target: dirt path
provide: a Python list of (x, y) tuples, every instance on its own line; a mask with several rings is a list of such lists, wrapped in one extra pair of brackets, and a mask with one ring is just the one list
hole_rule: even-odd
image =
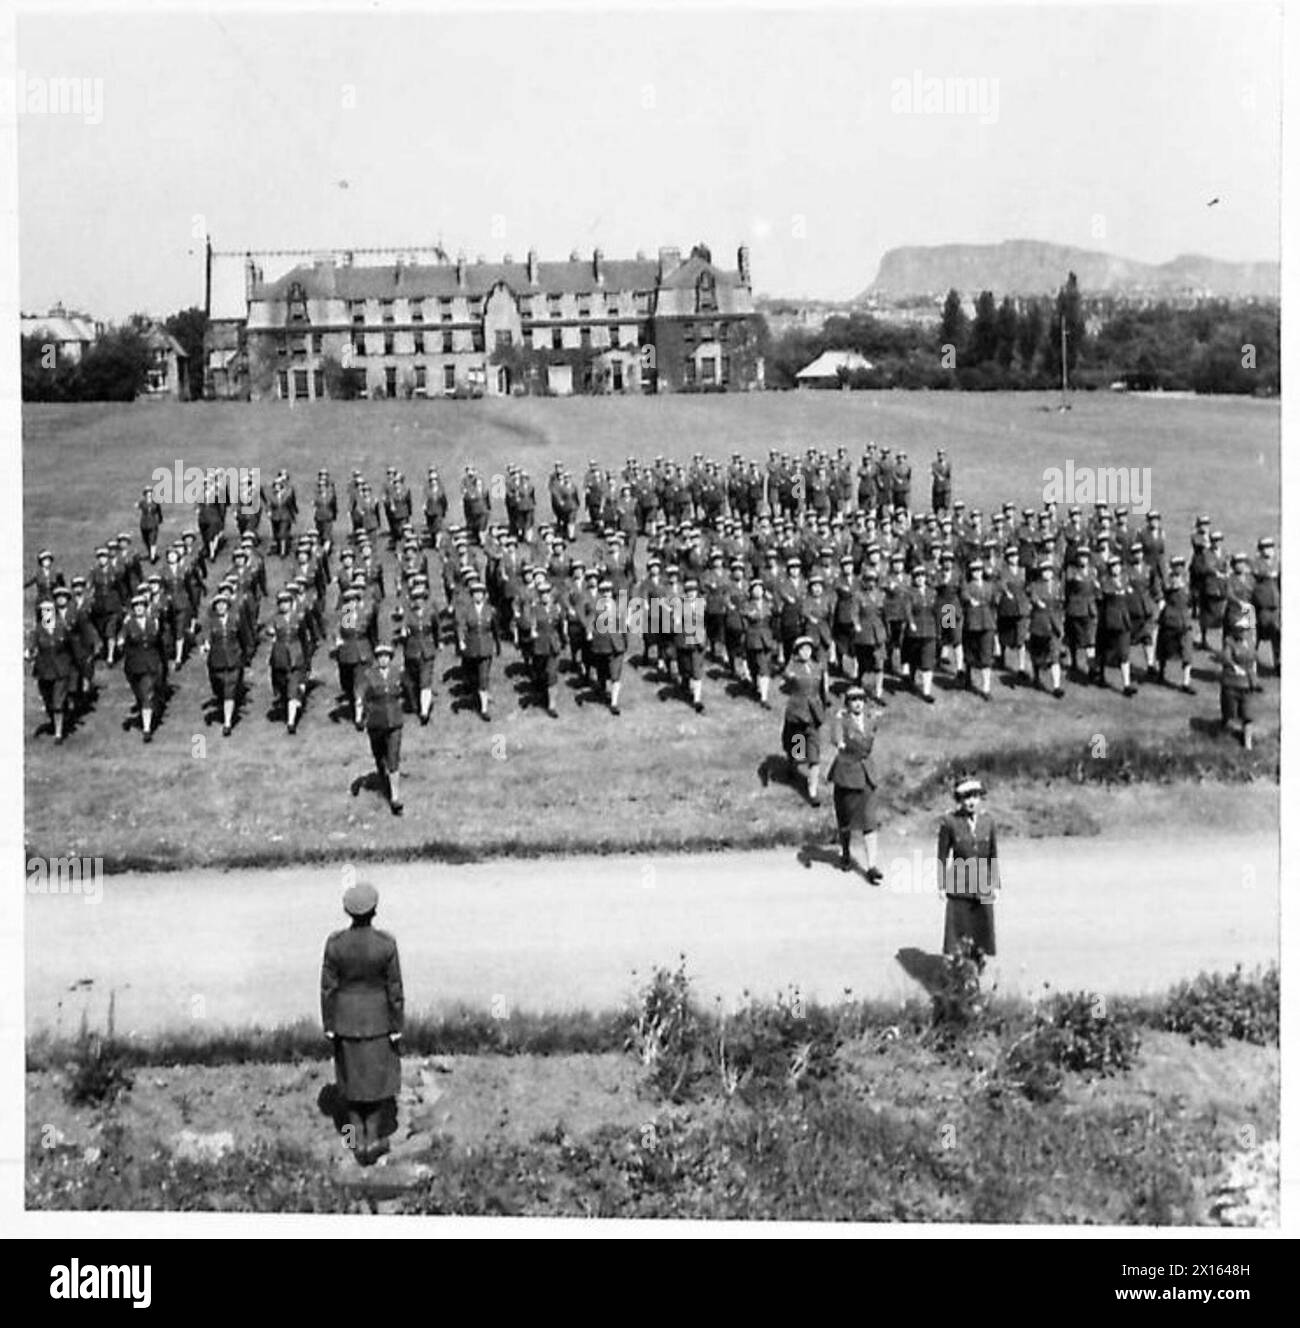
[[(858, 995), (898, 999), (921, 990), (895, 959), (901, 948), (939, 949), (943, 906), (932, 890), (910, 889), (912, 842), (886, 838), (881, 857), (896, 873), (877, 889), (816, 859), (805, 866), (792, 850), (685, 857), (502, 861), (473, 866), (397, 865), (363, 870), (381, 890), (380, 921), (400, 942), (409, 1010), (459, 1001), (496, 1009), (606, 1008), (621, 1003), (637, 984), (631, 973), (684, 954), (701, 994), (736, 999), (745, 989), (766, 996), (793, 982), (808, 996), (834, 999), (848, 986)], [(110, 988), (117, 988), (118, 1030), (143, 1034), (200, 1020), (212, 1025), (272, 1024), (316, 1015), (320, 950), (327, 932), (341, 925), (341, 870), (312, 869), (237, 873), (210, 872), (108, 877), (98, 904), (72, 896), (26, 897), (26, 1026), (74, 1030), (84, 1008), (102, 1025)], [(998, 907), (999, 989), (1029, 994), (1043, 985), (1137, 994), (1197, 973), (1277, 958), (1278, 855), (1275, 838), (1253, 835), (1160, 842), (1049, 839), (1009, 842), (1004, 848), (1005, 895)]]

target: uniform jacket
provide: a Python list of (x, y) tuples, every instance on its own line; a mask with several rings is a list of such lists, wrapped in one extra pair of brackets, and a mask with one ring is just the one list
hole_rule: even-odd
[(495, 610), (485, 602), (477, 610), (471, 601), (462, 607), (456, 618), (456, 628), (458, 649), (463, 657), (469, 659), (479, 659), (490, 658), (497, 653), (499, 646), (499, 633)]
[(830, 781), (838, 787), (856, 790), (873, 790), (879, 787), (879, 777), (872, 753), (875, 739), (875, 722), (864, 710), (860, 725), (847, 710), (841, 710), (832, 719), (831, 742), (837, 749), (829, 774)]
[(399, 670), (390, 662), (386, 678), (377, 665), (368, 670), (362, 690), (363, 712), (367, 728), (373, 732), (402, 727), (404, 720), (403, 702), (404, 698), (403, 683)]
[(788, 665), (785, 671), (787, 698), (785, 717), (787, 722), (792, 720), (813, 725), (820, 725), (824, 720), (825, 708), (822, 696), (823, 668), (813, 659), (806, 664), (796, 660)]
[(34, 656), (33, 676), (40, 681), (52, 681), (71, 678), (76, 671), (76, 666), (72, 635), (66, 625), (56, 620), (52, 628), (48, 629), (38, 623), (32, 636), (32, 649)]
[(360, 1038), (379, 1037), (403, 1031), (404, 995), (396, 942), (390, 934), (371, 926), (349, 928), (333, 933), (326, 942), (321, 974), (321, 1010), (324, 1030), (340, 1037)]
[[(952, 862), (974, 860), (988, 863), (986, 880), (994, 892), (1000, 887), (995, 824), (991, 817), (981, 810), (972, 818), (957, 812), (949, 813), (941, 819), (938, 833), (937, 858), (942, 876), (939, 886), (952, 897), (970, 898), (970, 888), (980, 884), (978, 877), (973, 880), (964, 873), (952, 874), (950, 867)], [(964, 880), (968, 887), (965, 891), (958, 888)]]

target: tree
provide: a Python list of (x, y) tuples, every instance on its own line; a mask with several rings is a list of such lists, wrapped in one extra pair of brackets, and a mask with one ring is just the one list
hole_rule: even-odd
[(974, 319), (971, 330), (969, 354), (969, 364), (980, 365), (991, 361), (996, 357), (998, 342), (997, 319), (997, 306), (992, 292), (987, 290), (980, 293), (976, 302)]
[(965, 349), (968, 331), (968, 320), (963, 308), (960, 295), (955, 289), (950, 289), (946, 297), (940, 322), (939, 341), (941, 354), (945, 346), (952, 346), (959, 358)]
[(1045, 367), (1055, 382), (1061, 375), (1061, 352), (1062, 332), (1064, 328), (1067, 373), (1073, 373), (1083, 347), (1084, 329), (1081, 301), (1076, 274), (1070, 271), (1066, 284), (1058, 292), (1050, 326), (1048, 343), (1044, 348)]
[(138, 328), (129, 323), (125, 326), (107, 331), (84, 353), (77, 368), (77, 399), (86, 400), (132, 401), (147, 383), (152, 356), (147, 343)]
[(1043, 333), (1044, 318), (1041, 302), (1037, 299), (1033, 299), (1025, 307), (1020, 314), (1018, 322), (1016, 347), (1022, 369), (1027, 374), (1033, 374), (1036, 358)]
[(203, 396), (205, 356), (204, 342), (208, 321), (207, 315), (203, 309), (193, 306), (168, 316), (163, 325), (165, 330), (175, 338), (187, 355), (188, 387), (189, 400), (201, 400)]
[(1014, 359), (1017, 341), (1019, 317), (1014, 303), (1008, 294), (1003, 300), (997, 311), (996, 322), (996, 360), (1004, 371), (1010, 369)]

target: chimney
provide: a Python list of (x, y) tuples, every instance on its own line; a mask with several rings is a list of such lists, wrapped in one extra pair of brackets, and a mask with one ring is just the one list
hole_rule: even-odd
[(527, 276), (530, 286), (535, 286), (539, 284), (539, 270), (538, 255), (536, 249), (530, 248), (527, 255)]
[(252, 259), (251, 253), (246, 253), (245, 264), (245, 289), (246, 301), (250, 301), (254, 298), (256, 285), (258, 280), (258, 271)]
[(605, 278), (603, 263), (603, 254), (600, 248), (596, 248), (593, 253), (592, 266), (593, 264), (593, 276), (598, 286), (603, 286)]
[(741, 245), (738, 250), (738, 267), (740, 282), (747, 289), (751, 287), (750, 253), (748, 245)]
[(681, 266), (681, 260), (680, 249), (676, 247), (661, 247), (659, 251), (659, 276), (660, 280), (664, 279)]
[(466, 257), (465, 252), (462, 250), (457, 252), (456, 265), (456, 275), (458, 287), (463, 288), (465, 285), (465, 279)]

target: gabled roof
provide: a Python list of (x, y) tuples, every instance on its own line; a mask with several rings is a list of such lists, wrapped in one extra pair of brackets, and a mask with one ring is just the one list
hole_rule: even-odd
[(649, 291), (655, 289), (659, 264), (650, 260), (610, 260), (602, 262), (603, 282), (598, 284), (590, 258), (576, 261), (538, 263), (536, 286), (529, 283), (526, 263), (464, 263), (464, 285), (459, 284), (456, 264), (410, 264), (374, 266), (315, 264), (298, 266), (276, 280), (262, 283), (256, 297), (269, 302), (287, 301), (291, 285), (300, 282), (307, 298), (344, 300), (473, 297), (486, 296), (499, 281), (518, 293), (556, 294), (607, 291)]
[(93, 342), (97, 339), (95, 327), (89, 320), (72, 317), (55, 315), (23, 317), (20, 321), (20, 333), (25, 336), (40, 336), (55, 342)]
[(161, 349), (170, 351), (183, 358), (188, 358), (187, 353), (175, 337), (160, 325), (154, 324), (149, 327), (144, 335), (146, 343), (153, 349)]
[(718, 268), (711, 263), (698, 256), (692, 256), (665, 278), (661, 285), (665, 289), (694, 288), (702, 274), (707, 271), (711, 273), (718, 288), (739, 285), (739, 274)]
[(842, 368), (850, 372), (874, 368), (873, 364), (859, 353), (849, 350), (831, 350), (824, 352), (811, 363), (796, 374), (796, 379), (826, 379), (838, 377), (838, 370)]

